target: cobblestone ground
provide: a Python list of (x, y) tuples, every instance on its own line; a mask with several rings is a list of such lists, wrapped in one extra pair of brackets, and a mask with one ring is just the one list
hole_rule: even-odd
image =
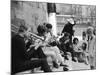
[[(67, 71), (76, 71), (85, 70), (89, 70), (90, 69), (90, 65), (86, 65), (85, 63), (81, 62), (75, 62), (71, 60), (65, 60), (65, 63), (69, 66), (66, 68), (70, 69)], [(35, 68), (33, 72), (31, 70), (23, 72), (16, 74), (17, 75), (23, 75), (31, 73), (33, 74), (36, 73), (42, 73), (44, 72), (40, 70), (41, 67), (37, 68)], [(63, 67), (61, 66), (58, 68), (52, 68), (52, 71), (55, 72), (63, 72)]]
[[(73, 71), (84, 70), (89, 70), (90, 68), (90, 66), (85, 64), (86, 63), (74, 62), (71, 60), (65, 60), (65, 61), (68, 66), (69, 71)], [(60, 66), (59, 68), (52, 68), (53, 72), (62, 72), (63, 71), (63, 67)], [(32, 73), (32, 71), (28, 70), (30, 71), (20, 72), (22, 73), (18, 73), (15, 75), (24, 75), (30, 73)], [(40, 70), (40, 66), (39, 68), (35, 68), (33, 74), (36, 73), (41, 73), (42, 72), (43, 74), (43, 71)]]
[[(66, 64), (68, 65), (69, 72), (70, 71), (74, 70), (72, 71), (76, 70), (74, 71), (83, 70), (89, 70), (90, 69), (90, 65), (86, 65), (85, 63), (81, 62), (82, 63), (78, 62), (74, 62), (71, 60), (66, 60)], [(63, 71), (63, 67), (60, 67), (57, 69), (54, 68), (53, 71)]]

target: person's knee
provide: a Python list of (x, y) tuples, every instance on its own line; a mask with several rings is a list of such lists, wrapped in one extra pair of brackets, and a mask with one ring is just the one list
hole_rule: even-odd
[(53, 47), (53, 49), (56, 53), (60, 53), (60, 51), (58, 47)]
[(56, 54), (53, 50), (51, 53), (51, 56), (56, 57)]

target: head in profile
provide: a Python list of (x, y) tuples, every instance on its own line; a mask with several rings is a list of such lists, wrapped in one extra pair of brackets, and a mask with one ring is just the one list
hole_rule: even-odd
[(24, 25), (20, 25), (18, 32), (19, 33), (25, 33), (25, 30), (26, 32), (28, 28)]
[(45, 36), (47, 32), (47, 28), (43, 25), (40, 25), (37, 27), (37, 31), (40, 36)]
[(67, 23), (70, 23), (71, 25), (75, 25), (75, 22), (73, 18), (69, 18), (68, 20), (67, 18)]
[(47, 32), (51, 32), (52, 28), (52, 25), (50, 23), (46, 23), (45, 25), (47, 29)]
[(74, 38), (73, 40), (73, 44), (78, 44), (79, 42), (78, 38)]
[(18, 34), (19, 34), (24, 37), (27, 37), (28, 35), (28, 30), (29, 30), (27, 26), (23, 25), (20, 25), (18, 32)]
[(82, 49), (85, 51), (87, 47), (87, 45), (84, 41), (82, 44)]

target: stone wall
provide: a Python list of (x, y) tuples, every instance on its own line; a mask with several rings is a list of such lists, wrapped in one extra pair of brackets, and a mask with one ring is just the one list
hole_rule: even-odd
[(56, 8), (58, 8), (56, 10), (59, 15), (74, 15), (76, 20), (79, 24), (84, 23), (84, 24), (89, 23), (93, 26), (96, 26), (96, 6), (94, 5), (86, 5), (72, 4), (63, 4), (59, 3), (61, 4), (56, 4)]
[(44, 23), (42, 22), (47, 22), (47, 4), (45, 3), (34, 2), (28, 1), (11, 1), (11, 25), (12, 23), (11, 29), (12, 31), (17, 32), (19, 26), (23, 23), (25, 23), (26, 26), (27, 24), (27, 26), (32, 28), (32, 32), (36, 32), (36, 29), (38, 25)]

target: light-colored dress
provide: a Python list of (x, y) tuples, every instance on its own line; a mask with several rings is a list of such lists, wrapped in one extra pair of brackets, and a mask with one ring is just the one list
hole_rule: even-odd
[(89, 58), (89, 64), (95, 67), (96, 65), (96, 40), (95, 36), (92, 36), (88, 41), (88, 46)]

